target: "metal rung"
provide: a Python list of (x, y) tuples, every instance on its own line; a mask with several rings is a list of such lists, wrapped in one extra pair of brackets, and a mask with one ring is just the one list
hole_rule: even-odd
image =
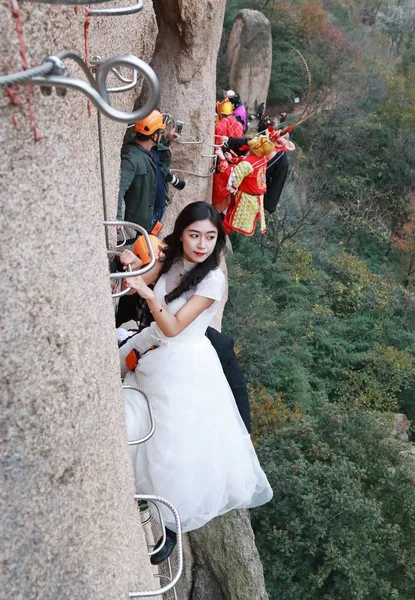
[(143, 7), (143, 0), (139, 0), (138, 3), (127, 7), (116, 7), (97, 9), (89, 9), (88, 14), (92, 16), (117, 16), (130, 15), (135, 14), (141, 11)]
[(150, 430), (142, 439), (128, 441), (128, 446), (132, 446), (141, 444), (145, 442), (153, 435), (155, 430), (155, 426), (154, 419), (150, 402), (146, 393), (140, 388), (136, 386), (128, 385), (122, 385), (123, 389), (127, 389), (139, 392), (143, 395), (147, 405), (149, 415), (150, 423)]
[(166, 127), (170, 126), (172, 130), (173, 129), (174, 129), (176, 125), (176, 122), (173, 116), (167, 113), (162, 113), (164, 124), (165, 122)]
[(201, 178), (207, 178), (212, 177), (215, 169), (211, 167), (209, 171), (209, 174), (206, 175), (188, 171), (187, 170), (177, 169), (171, 169), (171, 172), (177, 172), (186, 174)]
[[(172, 574), (170, 558), (167, 559), (169, 568), (170, 576), (158, 573), (153, 575), (155, 578), (164, 579), (170, 582), (172, 581), (171, 574)], [(173, 596), (174, 600), (178, 600), (177, 592), (175, 587), (173, 587), (171, 591), (173, 592)]]
[[(104, 221), (104, 227), (127, 227), (140, 233), (144, 236), (145, 240), (151, 260), (149, 264), (135, 271), (120, 273), (114, 273), (110, 274), (110, 279), (123, 279), (129, 277), (133, 277), (145, 274), (152, 269), (156, 261), (154, 250), (150, 241), (149, 234), (142, 226), (131, 222), (123, 221)], [(107, 249), (108, 254), (119, 254), (116, 250)]]
[(205, 138), (204, 138), (201, 140), (188, 141), (176, 140), (177, 143), (182, 144), (202, 144), (205, 140)]
[[(148, 555), (151, 556), (155, 554), (163, 547), (166, 542), (167, 537), (166, 534), (164, 522), (160, 509), (156, 503), (152, 502), (156, 509), (160, 523), (162, 534), (162, 541), (160, 545), (155, 550), (155, 546), (151, 545), (147, 546), (149, 550)], [(152, 550), (149, 549), (152, 548)]]
[[(142, 60), (132, 55), (124, 55), (110, 58), (100, 64), (97, 70), (96, 83), (90, 75), (87, 82), (81, 79), (52, 73), (47, 75), (31, 77), (24, 83), (33, 86), (38, 85), (46, 87), (68, 88), (78, 90), (88, 97), (98, 110), (111, 119), (125, 123), (135, 122), (144, 118), (158, 105), (160, 97), (160, 86), (157, 76), (151, 67)], [(125, 67), (136, 71), (145, 79), (149, 87), (149, 96), (145, 105), (133, 112), (123, 112), (112, 107), (109, 98), (109, 91), (106, 85), (106, 79), (110, 71), (120, 67)], [(84, 61), (72, 53), (71, 58), (77, 61), (86, 73), (87, 69)], [(18, 77), (25, 73), (14, 74)], [(50, 58), (59, 59), (59, 55)]]
[(169, 584), (156, 590), (137, 592), (129, 592), (129, 598), (138, 598), (159, 596), (165, 594), (174, 588), (181, 576), (183, 569), (183, 558), (182, 533), (180, 519), (177, 509), (168, 501), (162, 497), (150, 495), (143, 495), (137, 494), (133, 496), (135, 500), (146, 500), (155, 503), (157, 502), (166, 506), (170, 509), (173, 514), (175, 522), (177, 538), (178, 565), (177, 572), (174, 578), (172, 577)]
[[(131, 287), (128, 287), (121, 291), (112, 293), (112, 298), (119, 298), (127, 294), (131, 291)], [(117, 251), (111, 250), (112, 251), (107, 250), (107, 254), (110, 255), (121, 255), (122, 253), (121, 251)], [(128, 265), (127, 268), (128, 273), (130, 274), (132, 273), (132, 269), (131, 265)], [(120, 287), (117, 282), (117, 289), (120, 289)]]

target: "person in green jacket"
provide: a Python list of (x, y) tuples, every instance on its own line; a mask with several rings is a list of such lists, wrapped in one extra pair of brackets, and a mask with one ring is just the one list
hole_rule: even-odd
[[(155, 109), (145, 118), (135, 124), (135, 138), (124, 146), (121, 153), (121, 171), (117, 213), (116, 219), (120, 221), (129, 221), (140, 225), (150, 232), (157, 220), (161, 220), (164, 215), (167, 203), (167, 182), (173, 178), (170, 172), (171, 153), (169, 148), (171, 139), (175, 139), (176, 134), (171, 131), (168, 137), (164, 137), (165, 127), (162, 114)], [(128, 230), (127, 236), (135, 238), (137, 234), (134, 230)]]

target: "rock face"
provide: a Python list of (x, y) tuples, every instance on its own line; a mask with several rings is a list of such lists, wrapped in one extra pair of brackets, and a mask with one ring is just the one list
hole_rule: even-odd
[(262, 566), (255, 544), (248, 511), (240, 510), (231, 512), (216, 519), (200, 529), (190, 533), (191, 544), (195, 562), (194, 571), (194, 585), (190, 600), (268, 600), (268, 595), (266, 591)]
[[(117, 600), (128, 597), (128, 592), (153, 589), (159, 584), (151, 572), (138, 515), (133, 499), (134, 485), (127, 445), (118, 357), (104, 237), (96, 110), (88, 117), (86, 96), (70, 90), (65, 98), (42, 96), (38, 88), (31, 88), (33, 112), (43, 139), (35, 144), (23, 87), (19, 94), (22, 104), (13, 106), (7, 95), (0, 91), (1, 262), (3, 279), (1, 289), (1, 392), (4, 427), (1, 456), (2, 488), (2, 570), (0, 585), (2, 599), (83, 600), (90, 598)], [(73, 6), (54, 6), (25, 3), (21, 8), (26, 47), (31, 67), (39, 64), (48, 54), (69, 48), (84, 56), (84, 8), (75, 13)], [(91, 57), (98, 54), (104, 58), (129, 52), (150, 60), (154, 47), (158, 25), (150, 2), (142, 12), (130, 17), (91, 18), (88, 46)], [(119, 152), (126, 125), (102, 118), (109, 216), (114, 218), (119, 176)], [(0, 3), (0, 20), (2, 24), (0, 74), (22, 70), (15, 24), (8, 0)], [(134, 91), (114, 97), (114, 105), (126, 111), (133, 107)], [(68, 61), (72, 74), (82, 76), (74, 64)]]
[(271, 24), (261, 12), (249, 9), (242, 9), (236, 16), (230, 35), (227, 50), (227, 61), (229, 77), (229, 86), (239, 94), (250, 112), (254, 112), (258, 104), (266, 101), (269, 87), (272, 65), (272, 47)]
[(409, 436), (410, 422), (405, 414), (399, 413), (394, 414), (394, 422), (392, 426), (392, 430), (391, 431), (393, 436), (403, 441), (409, 441)]
[(173, 166), (202, 176), (200, 177), (179, 172), (176, 174), (186, 180), (186, 186), (183, 191), (177, 191), (171, 188), (172, 203), (170, 207), (165, 230), (170, 228), (180, 210), (190, 201), (210, 199), (211, 175), (209, 171), (213, 159), (203, 155), (212, 154), (212, 148), (214, 127), (216, 76), (216, 62), (221, 36), (226, 0), (154, 0), (153, 4), (156, 14), (159, 32), (152, 64), (162, 83), (161, 103), (163, 110), (184, 121), (182, 141), (203, 141), (198, 144), (174, 143), (172, 147)]

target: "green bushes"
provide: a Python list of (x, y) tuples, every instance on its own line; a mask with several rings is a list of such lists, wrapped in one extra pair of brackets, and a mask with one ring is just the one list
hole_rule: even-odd
[(391, 438), (384, 425), (368, 413), (346, 411), (338, 406), (319, 402), (309, 414), (301, 418), (296, 414), (287, 415), (286, 407), (279, 422), (264, 413), (258, 418), (258, 410), (254, 409), (254, 428), (259, 425), (261, 434), (257, 443), (257, 451), (274, 491), (272, 503), (253, 511), (253, 524), (257, 543), (263, 563), (271, 600), (389, 600), (393, 598), (412, 600), (415, 587), (415, 505), (414, 464), (403, 457), (395, 440)]
[(373, 272), (367, 264), (341, 246), (336, 254), (330, 231), (325, 232), (325, 246), (307, 230), (296, 242), (286, 242), (275, 263), (271, 243), (263, 243), (259, 237), (238, 239), (236, 252), (228, 262), (230, 290), (223, 328), (235, 337), (238, 354), (249, 383), (253, 422), (253, 439), (262, 465), (274, 490), (272, 503), (253, 511), (253, 525), (271, 600), (412, 600), (415, 587), (415, 459), (405, 459), (401, 453), (402, 447), (389, 433), (390, 426), (379, 411), (403, 410), (410, 417), (414, 415), (415, 339), (412, 296), (391, 277), (395, 263), (384, 262), (382, 275)]
[[(362, 8), (330, 2), (280, 0), (273, 2), (257, 2), (248, 5), (263, 11), (272, 23), (274, 62), (269, 97), (280, 111), (297, 94), (304, 101), (305, 77), (299, 56), (287, 47), (288, 42), (303, 51), (313, 72), (314, 89), (331, 87), (327, 101), (315, 115), (292, 133), (298, 150), (290, 155), (290, 177), (276, 212), (268, 218), (268, 234), (251, 238), (231, 235), (235, 253), (228, 262), (230, 290), (223, 328), (235, 337), (239, 357), (250, 386), (254, 442), (275, 494), (271, 503), (253, 512), (253, 523), (271, 600), (413, 600), (415, 596), (415, 458), (404, 458), (401, 444), (390, 436), (389, 412), (402, 411), (415, 422), (415, 333), (413, 180), (414, 172), (414, 45), (413, 38), (402, 40), (401, 49), (391, 46), (375, 21), (384, 9), (379, 3)], [(350, 40), (361, 44), (361, 54), (334, 26), (340, 27)], [(240, 0), (227, 3), (234, 13), (245, 4)], [(401, 13), (410, 6), (399, 2)]]
[(230, 293), (223, 328), (233, 334), (240, 350), (239, 356), (249, 382), (255, 386), (282, 393), (288, 406), (305, 410), (314, 403), (314, 395), (323, 393), (328, 398), (344, 404), (389, 411), (401, 408), (401, 396), (409, 387), (414, 377), (415, 335), (410, 306), (415, 304), (411, 294), (393, 280), (384, 267), (383, 275), (376, 274), (363, 262), (343, 249), (337, 255), (333, 255), (330, 245), (322, 249), (316, 240), (305, 238), (302, 245), (289, 242), (282, 250), (278, 260), (274, 264), (272, 250), (261, 249), (259, 239), (238, 239), (238, 248), (229, 264)]

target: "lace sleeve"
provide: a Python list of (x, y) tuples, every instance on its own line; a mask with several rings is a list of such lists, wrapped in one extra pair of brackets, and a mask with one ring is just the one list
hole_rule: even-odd
[(218, 268), (209, 273), (197, 286), (195, 290), (194, 295), (201, 296), (219, 301), (221, 300), (224, 293), (225, 285), (225, 277), (221, 270)]

